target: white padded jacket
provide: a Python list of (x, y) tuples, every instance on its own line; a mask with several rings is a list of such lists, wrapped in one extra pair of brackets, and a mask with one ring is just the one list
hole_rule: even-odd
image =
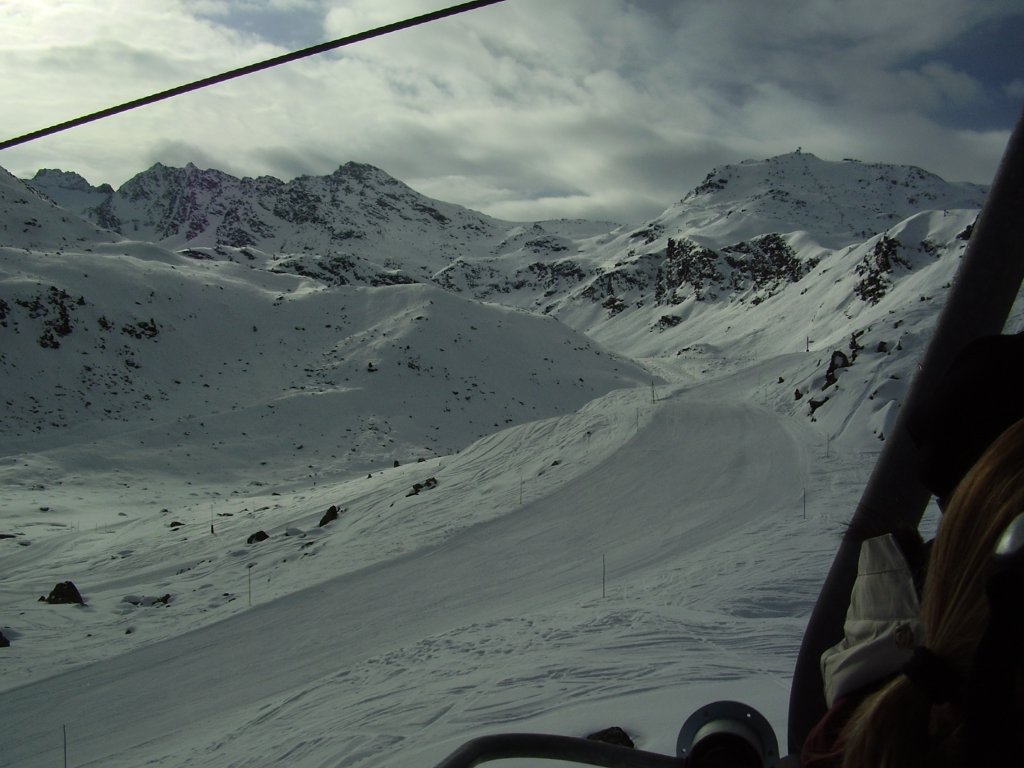
[(858, 565), (858, 572), (844, 626), (844, 640), (822, 653), (821, 666), (827, 704), (830, 708), (837, 698), (881, 681), (897, 672), (912, 656), (914, 646), (921, 642), (920, 605), (912, 573), (894, 537), (888, 534), (862, 542)]

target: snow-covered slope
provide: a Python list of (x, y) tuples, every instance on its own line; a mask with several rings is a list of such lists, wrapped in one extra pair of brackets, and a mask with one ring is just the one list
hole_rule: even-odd
[[(573, 411), (611, 389), (651, 382), (645, 370), (611, 354), (552, 319), (467, 301), (428, 285), (330, 289), (294, 276), (268, 275), (254, 281), (249, 270), (227, 262), (198, 270), (188, 259), (148, 246), (124, 244), (88, 254), (47, 254), (1, 249), (0, 286), (6, 311), (0, 329), (5, 339), (0, 364), (5, 379), (4, 456), (42, 452), (50, 458), (89, 452), (127, 470), (157, 467), (178, 453), (206, 456), (206, 467), (217, 476), (250, 474), (269, 458), (302, 474), (373, 469), (459, 450), (473, 440), (508, 425)], [(285, 424), (303, 434), (282, 456), (281, 435)]]
[[(4, 448), (0, 453), (0, 629), (11, 645), (0, 649), (0, 767), (59, 764), (66, 734), (69, 764), (115, 766), (420, 766), (433, 764), (463, 740), (495, 730), (538, 730), (578, 735), (621, 724), (642, 748), (672, 753), (679, 726), (691, 711), (713, 699), (740, 699), (759, 707), (783, 736), (790, 675), (804, 624), (839, 537), (900, 404), (965, 246), (984, 190), (944, 182), (915, 169), (828, 162), (799, 153), (724, 168), (655, 220), (634, 228), (579, 221), (507, 223), (422, 197), (377, 169), (349, 163), (325, 178), (236, 180), (220, 172), (154, 167), (116, 191), (53, 170), (26, 184), (0, 174), (0, 367), (4, 382)], [(84, 593), (85, 607), (37, 602), (58, 582), (71, 579)], [(339, 518), (319, 525), (332, 505)]]
[[(643, 388), (614, 392), (574, 415), (500, 431), (453, 457), (388, 470), (363, 479), (312, 485), (278, 495), (258, 487), (191, 498), (150, 474), (143, 489), (128, 480), (117, 490), (77, 489), (87, 500), (28, 508), (29, 488), (19, 495), (21, 541), (5, 557), (4, 604), (18, 607), (7, 684), (38, 680), (4, 693), (2, 753), (12, 765), (45, 765), (60, 755), (62, 726), (67, 725), (75, 764), (275, 764), (410, 765), (435, 762), (456, 741), (487, 728), (519, 727), (532, 719), (548, 729), (606, 724), (614, 716), (648, 748), (669, 748), (658, 721), (681, 718), (718, 684), (753, 702), (780, 722), (790, 655), (814, 587), (809, 574), (794, 579), (760, 549), (774, 546), (787, 565), (797, 555), (811, 571), (820, 571), (829, 527), (816, 505), (811, 523), (801, 522), (801, 489), (808, 487), (807, 451), (814, 434), (752, 403), (722, 399), (716, 392), (660, 392), (657, 405)], [(37, 604), (38, 592), (70, 573), (86, 594), (87, 608)], [(626, 705), (659, 702), (674, 691), (675, 709), (648, 720)], [(345, 508), (339, 520), (319, 529), (316, 521), (330, 503)], [(245, 538), (260, 528), (271, 538), (246, 546)], [(432, 478), (437, 482), (411, 496), (411, 486)], [(833, 480), (850, 474), (832, 462)], [(609, 574), (602, 599), (602, 558)], [(820, 550), (806, 555), (808, 534)]]
[(4, 169), (0, 167), (0, 241), (4, 246), (52, 251), (73, 247), (82, 248), (98, 242), (107, 242), (119, 239), (116, 235), (101, 230), (80, 218), (70, 210), (60, 207), (44, 196), (33, 186), (16, 178)]
[[(321, 286), (425, 284), (474, 299), (549, 315), (623, 356), (654, 361), (648, 365), (660, 371), (674, 356), (707, 357), (707, 366), (720, 365), (723, 355), (736, 365), (779, 354), (816, 353), (812, 365), (805, 361), (761, 395), (798, 404), (805, 417), (824, 419), (839, 433), (851, 423), (836, 393), (821, 394), (836, 352), (859, 371), (857, 389), (886, 395), (870, 417), (852, 421), (857, 427), (882, 438), (901, 395), (899, 352), (923, 333), (952, 280), (986, 190), (976, 185), (949, 183), (919, 168), (824, 160), (801, 152), (714, 169), (703, 183), (655, 219), (639, 227), (613, 227), (596, 222), (558, 221), (512, 224), (423, 197), (378, 169), (349, 162), (327, 177), (303, 177), (287, 183), (272, 179), (236, 179), (213, 169), (152, 167), (118, 189), (94, 188), (77, 175), (43, 171), (30, 183), (92, 219), (156, 240), (195, 261), (232, 262), (253, 270), (300, 275)], [(248, 221), (241, 240), (225, 222)]]

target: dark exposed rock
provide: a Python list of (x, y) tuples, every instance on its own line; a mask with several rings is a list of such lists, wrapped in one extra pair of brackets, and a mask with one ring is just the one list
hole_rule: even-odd
[(39, 601), (51, 604), (72, 604), (85, 605), (85, 602), (75, 584), (69, 580), (56, 584), (47, 597), (40, 597)]
[(621, 727), (613, 726), (588, 735), (586, 739), (631, 748), (635, 748), (635, 744), (628, 734)]
[(902, 246), (899, 240), (883, 235), (876, 243), (871, 252), (865, 255), (862, 260), (855, 268), (855, 272), (860, 278), (853, 290), (857, 297), (869, 304), (877, 304), (888, 292), (893, 284), (891, 275), (897, 266), (909, 269), (910, 265), (900, 254)]
[(825, 378), (825, 382), (822, 388), (825, 389), (837, 382), (836, 372), (838, 369), (850, 367), (851, 363), (850, 358), (843, 352), (839, 350), (833, 352)]
[(261, 542), (270, 538), (268, 534), (265, 531), (261, 530), (253, 534), (248, 537), (246, 543), (251, 544)]
[(139, 321), (133, 324), (124, 324), (121, 329), (122, 333), (137, 339), (151, 339), (155, 337), (159, 334), (159, 328), (156, 322), (152, 318), (148, 321)]
[(658, 321), (658, 326), (662, 328), (669, 328), (678, 326), (682, 322), (682, 318), (672, 315), (662, 315)]
[(336, 505), (331, 505), (321, 518), (318, 526), (323, 527), (339, 518), (340, 512)]
[(10, 646), (10, 642), (6, 636), (0, 630), (0, 648), (5, 648)]
[(738, 290), (748, 288), (767, 291), (769, 295), (775, 292), (782, 284), (798, 282), (817, 262), (802, 263), (794, 250), (779, 234), (771, 233), (721, 249), (726, 265), (730, 268), (729, 281), (731, 287)]
[(424, 490), (429, 490), (437, 487), (438, 481), (433, 476), (422, 483), (415, 483), (409, 493), (407, 493), (407, 497), (410, 496), (417, 495)]
[(827, 397), (820, 400), (812, 399), (808, 400), (810, 408), (810, 414), (813, 415), (815, 411), (826, 403), (830, 399)]

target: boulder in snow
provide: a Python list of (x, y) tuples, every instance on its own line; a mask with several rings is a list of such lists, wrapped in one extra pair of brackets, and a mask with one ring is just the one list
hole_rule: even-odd
[(438, 481), (433, 476), (422, 483), (415, 483), (410, 492), (405, 495), (409, 496), (418, 495), (421, 491), (436, 488), (438, 485)]
[(261, 530), (251, 535), (247, 538), (247, 544), (251, 544), (263, 541), (269, 538), (269, 534), (262, 530)]
[(78, 589), (71, 580), (56, 584), (47, 597), (40, 597), (39, 601), (51, 604), (71, 604), (86, 605)]
[(631, 748), (635, 748), (635, 744), (628, 734), (620, 727), (616, 726), (612, 726), (588, 735), (586, 739)]
[(319, 523), (319, 527), (323, 527), (337, 519), (338, 519), (340, 513), (338, 507), (335, 505), (331, 505), (321, 518)]

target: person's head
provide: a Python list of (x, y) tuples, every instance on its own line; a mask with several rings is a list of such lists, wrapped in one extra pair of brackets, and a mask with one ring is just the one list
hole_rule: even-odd
[[(975, 651), (988, 625), (989, 609), (985, 588), (995, 548), (1005, 528), (1024, 511), (1024, 419), (1011, 426), (986, 450), (956, 488), (939, 525), (923, 593), (921, 618), (925, 636), (916, 640), (944, 662), (951, 686), (965, 697)], [(902, 674), (861, 704), (844, 732), (843, 768), (855, 768), (916, 765), (961, 766), (972, 764), (965, 753), (965, 704), (959, 695), (960, 703), (935, 704), (919, 684)]]

